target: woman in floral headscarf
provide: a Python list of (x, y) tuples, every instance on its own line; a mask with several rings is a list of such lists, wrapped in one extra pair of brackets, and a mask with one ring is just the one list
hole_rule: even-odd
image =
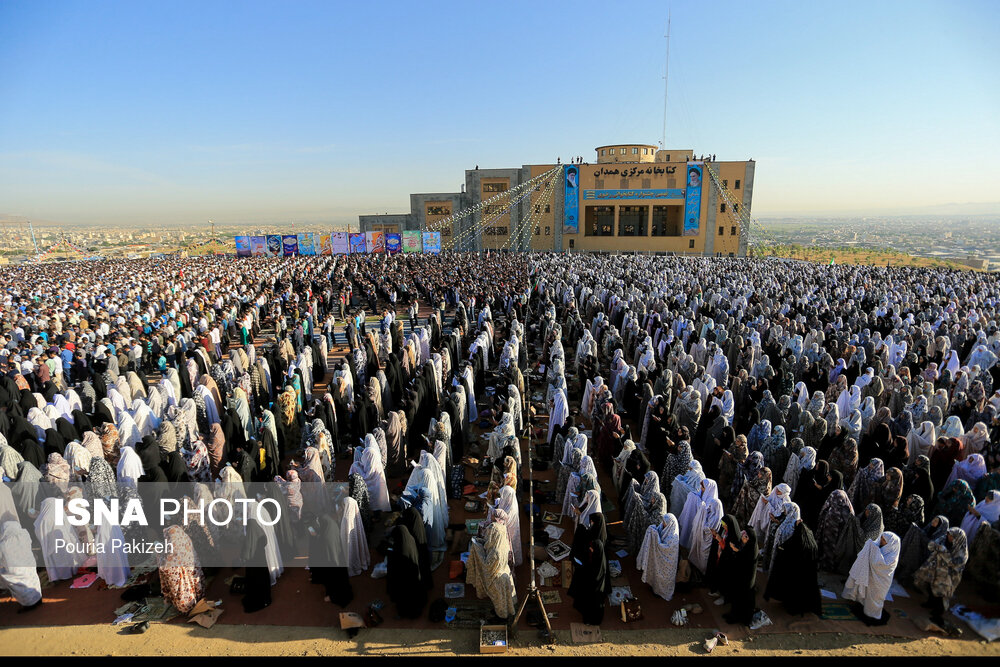
[(168, 526), (164, 531), (164, 542), (169, 548), (165, 553), (163, 562), (160, 566), (159, 571), (162, 594), (167, 604), (171, 604), (180, 612), (186, 614), (192, 610), (198, 601), (204, 597), (206, 588), (205, 581), (200, 562), (189, 537), (180, 525)]
[(964, 480), (956, 479), (943, 489), (939, 495), (935, 513), (946, 517), (952, 526), (959, 526), (969, 507), (975, 506), (975, 497), (968, 483)]
[(968, 550), (966, 533), (959, 528), (949, 528), (943, 543), (929, 542), (930, 555), (914, 575), (914, 582), (918, 589), (928, 594), (929, 598), (928, 602), (931, 609), (931, 620), (939, 624), (944, 624), (943, 614), (961, 581), (961, 577), (968, 559)]

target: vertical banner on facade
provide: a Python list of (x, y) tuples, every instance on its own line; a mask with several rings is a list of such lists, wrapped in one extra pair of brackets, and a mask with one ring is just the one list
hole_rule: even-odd
[(366, 242), (368, 253), (385, 253), (385, 233), (381, 231), (370, 231), (366, 233)]
[(325, 255), (333, 255), (332, 246), (332, 238), (330, 234), (322, 234), (318, 237), (320, 238), (320, 254)]
[(315, 255), (316, 253), (312, 233), (300, 233), (297, 235), (298, 251), (298, 255)]
[(350, 251), (350, 246), (347, 232), (334, 232), (331, 234), (332, 254), (348, 254)]
[(349, 234), (350, 254), (366, 253), (366, 238), (365, 233), (361, 233), (353, 233)]
[(683, 236), (695, 236), (699, 234), (700, 218), (700, 204), (702, 187), (703, 161), (687, 162)]
[(580, 189), (579, 174), (579, 168), (570, 164), (565, 167), (564, 210), (564, 220), (563, 233), (574, 234), (579, 233), (579, 193)]
[(388, 233), (386, 236), (386, 250), (388, 254), (397, 254), (401, 252), (402, 248), (402, 238), (400, 233)]
[(264, 256), (266, 253), (266, 237), (262, 236), (250, 236), (250, 250), (252, 256)]
[(250, 236), (235, 236), (236, 253), (237, 257), (250, 257)]
[(422, 245), (421, 231), (402, 231), (402, 249), (403, 253), (421, 253)]
[(282, 239), (280, 235), (268, 235), (266, 238), (266, 256), (271, 257), (278, 257), (282, 255)]
[(439, 254), (441, 251), (441, 232), (422, 232), (422, 248), (424, 253), (435, 254)]
[(298, 254), (298, 240), (296, 235), (282, 235), (283, 253), (284, 256), (294, 256)]

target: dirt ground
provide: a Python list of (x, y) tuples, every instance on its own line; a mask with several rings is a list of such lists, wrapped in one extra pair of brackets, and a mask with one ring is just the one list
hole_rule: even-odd
[[(232, 656), (266, 655), (283, 656), (409, 656), (435, 657), (478, 654), (476, 630), (439, 631), (429, 640), (427, 630), (362, 629), (354, 639), (347, 639), (343, 630), (328, 628), (273, 626), (217, 625), (209, 630), (186, 624), (157, 624), (140, 637), (122, 634), (120, 629), (106, 624), (38, 628), (28, 627), (0, 629), (0, 640), (8, 655), (54, 656), (61, 655), (92, 656), (130, 655), (147, 656), (188, 656), (199, 655)], [(841, 633), (815, 634), (791, 633), (758, 636), (745, 640), (731, 640), (728, 646), (718, 646), (711, 655), (793, 656), (1000, 656), (1000, 644), (988, 644), (984, 641), (931, 638), (920, 639)], [(603, 631), (603, 643), (583, 645), (571, 643), (568, 631), (556, 631), (556, 644), (544, 647), (531, 629), (523, 629), (507, 653), (516, 656), (689, 656), (706, 654), (702, 642), (711, 634), (704, 630)]]

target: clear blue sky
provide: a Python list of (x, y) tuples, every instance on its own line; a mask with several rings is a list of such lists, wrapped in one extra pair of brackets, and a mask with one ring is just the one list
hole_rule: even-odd
[[(355, 221), (359, 213), (407, 211), (409, 192), (458, 191), (466, 168), (514, 166), (581, 155), (593, 162), (595, 145), (619, 142), (658, 142), (662, 126), (662, 82), (667, 2), (245, 2), (62, 2), (0, 1), (0, 213), (66, 222), (218, 222)], [(1000, 202), (1000, 2), (690, 2), (674, 1), (667, 139), (669, 148), (689, 148), (725, 159), (757, 159), (754, 213), (761, 216), (908, 209), (957, 202)]]

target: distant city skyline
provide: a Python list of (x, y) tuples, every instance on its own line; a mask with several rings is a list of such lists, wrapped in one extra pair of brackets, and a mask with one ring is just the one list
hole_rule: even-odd
[(595, 158), (594, 146), (622, 142), (657, 143), (662, 132), (664, 51), (667, 7), (673, 16), (666, 146), (729, 160), (756, 159), (753, 212), (756, 217), (929, 214), (998, 214), (1000, 71), (1000, 2), (843, 2), (836, 7), (783, 0), (765, 3), (635, 2), (621, 5), (593, 2), (558, 3), (342, 5), (322, 2), (221, 3), (19, 2), (0, 5), (0, 214), (70, 224), (247, 224), (309, 223), (356, 224), (358, 214), (407, 212), (410, 192), (458, 191), (466, 169)]

